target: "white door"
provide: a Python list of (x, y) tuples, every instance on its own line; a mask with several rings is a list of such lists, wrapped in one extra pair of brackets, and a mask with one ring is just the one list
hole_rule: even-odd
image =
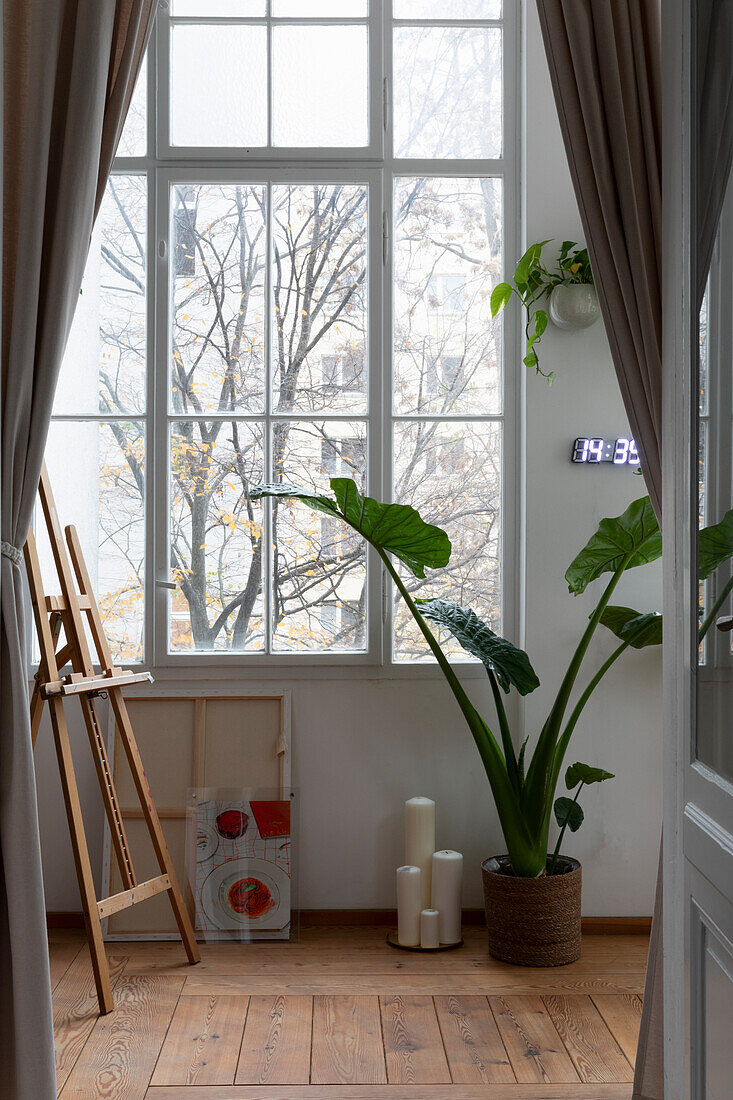
[[(727, 0), (677, 0), (662, 7), (666, 23), (664, 53), (664, 349), (665, 383), (664, 465), (665, 627), (665, 782), (664, 860), (665, 1100), (730, 1100), (733, 1096), (733, 618), (731, 561), (725, 559), (701, 581), (716, 545), (722, 555), (733, 541), (733, 482), (733, 182), (729, 181), (733, 134), (733, 5)], [(723, 523), (716, 532), (699, 535), (699, 529)]]

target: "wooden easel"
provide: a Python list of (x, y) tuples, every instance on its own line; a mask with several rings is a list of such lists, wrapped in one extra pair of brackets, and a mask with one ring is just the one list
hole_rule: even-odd
[[(139, 753), (121, 689), (125, 685), (152, 679), (149, 673), (138, 673), (115, 667), (75, 527), (65, 527), (65, 544), (44, 464), (39, 487), (39, 494), (62, 595), (45, 595), (34, 534), (29, 532), (24, 550), (26, 567), (41, 656), (31, 703), (31, 722), (33, 746), (37, 737), (44, 701), (48, 702), (101, 1015), (113, 1010), (114, 1002), (101, 925), (102, 919), (167, 890), (189, 963), (201, 961), (189, 915), (185, 907)], [(124, 890), (103, 900), (96, 897), (64, 710), (66, 696), (79, 696)], [(95, 700), (102, 693), (108, 695), (161, 873), (158, 877), (139, 883), (136, 879)], [(96, 674), (85, 632), (84, 612), (101, 670)], [(74, 672), (61, 678), (59, 670), (70, 661)], [(56, 651), (63, 626), (64, 644)]]

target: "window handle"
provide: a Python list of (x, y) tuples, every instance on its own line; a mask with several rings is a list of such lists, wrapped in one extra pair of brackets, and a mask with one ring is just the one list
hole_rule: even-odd
[(156, 580), (156, 587), (162, 588), (175, 591), (178, 587), (176, 583), (174, 582), (163, 580)]

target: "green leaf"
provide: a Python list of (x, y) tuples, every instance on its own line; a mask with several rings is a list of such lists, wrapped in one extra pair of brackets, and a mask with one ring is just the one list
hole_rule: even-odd
[(567, 825), (571, 832), (577, 832), (584, 819), (584, 814), (580, 805), (576, 802), (564, 796), (557, 798), (554, 804), (554, 811), (557, 824), (561, 828)]
[(540, 682), (526, 653), (497, 635), (469, 608), (450, 601), (438, 599), (416, 599), (422, 615), (428, 620), (448, 629), (464, 649), (481, 660), (487, 669), (492, 672), (506, 693), (512, 684), (521, 695), (527, 695), (538, 687)]
[(552, 371), (547, 374), (546, 380), (548, 387), (552, 387), (553, 384), (556, 378), (556, 372)]
[(490, 299), (491, 315), (493, 319), (509, 302), (512, 294), (512, 286), (507, 282), (503, 282), (498, 284), (492, 291)]
[(537, 355), (534, 351), (530, 351), (525, 356), (523, 360), (524, 365), (529, 368), (536, 367), (538, 363), (538, 359)]
[(615, 777), (613, 773), (578, 762), (567, 768), (565, 777), (566, 789), (571, 790), (581, 782), (587, 785), (602, 782)]
[(534, 318), (535, 322), (535, 330), (534, 337), (537, 339), (543, 334), (547, 327), (548, 321), (548, 316), (547, 312), (541, 309), (538, 309), (535, 314)]
[(587, 585), (605, 572), (615, 572), (621, 568), (628, 569), (656, 560), (662, 553), (661, 534), (649, 497), (645, 496), (631, 503), (621, 516), (602, 520), (596, 532), (572, 562), (565, 575), (571, 593), (577, 595), (585, 591)]
[(528, 283), (532, 269), (540, 259), (542, 250), (545, 244), (549, 243), (550, 239), (532, 244), (521, 257), (514, 274), (514, 278), (515, 284), (519, 287)]
[(698, 541), (698, 561), (699, 579), (704, 580), (724, 561), (733, 556), (733, 510), (728, 510), (719, 524), (706, 527), (699, 532)]
[(600, 622), (621, 640), (627, 642), (634, 648), (639, 649), (662, 643), (662, 614), (658, 612), (640, 613), (630, 608), (614, 605), (608, 605), (601, 616)]
[(329, 483), (336, 499), (310, 493), (290, 485), (257, 485), (250, 490), (250, 499), (271, 498), (290, 498), (299, 500), (315, 510), (345, 521), (377, 549), (391, 554), (403, 562), (416, 577), (425, 578), (425, 567), (435, 569), (444, 567), (450, 559), (451, 544), (447, 534), (441, 528), (424, 522), (418, 512), (408, 505), (387, 504), (370, 497), (361, 495), (354, 481), (347, 478), (333, 478)]

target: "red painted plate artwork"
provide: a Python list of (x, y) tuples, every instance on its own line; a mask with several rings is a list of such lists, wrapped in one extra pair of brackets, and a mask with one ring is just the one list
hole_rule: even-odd
[(289, 836), (291, 827), (290, 804), (289, 800), (268, 800), (264, 801), (250, 800), (250, 807), (260, 835), (263, 839), (272, 837)]
[(226, 861), (213, 868), (204, 881), (201, 890), (201, 906), (204, 917), (215, 929), (230, 930), (247, 928), (280, 929), (286, 927), (290, 919), (290, 877), (284, 869), (271, 861), (256, 857), (238, 857)]

